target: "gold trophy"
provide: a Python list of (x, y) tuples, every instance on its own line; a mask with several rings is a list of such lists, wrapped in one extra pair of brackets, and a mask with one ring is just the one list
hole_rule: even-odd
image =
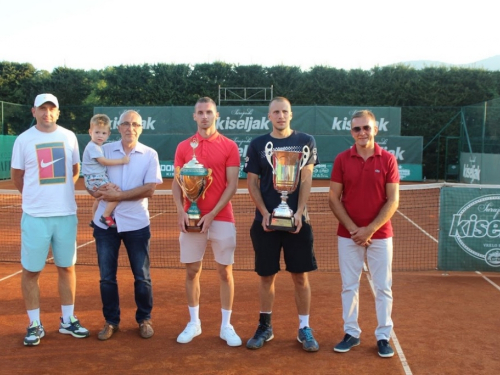
[(286, 202), (289, 194), (293, 193), (297, 187), (299, 179), (300, 171), (305, 165), (309, 159), (310, 153), (310, 148), (306, 145), (303, 147), (302, 152), (291, 151), (273, 150), (273, 146), (272, 142), (268, 142), (265, 147), (265, 154), (267, 159), (273, 170), (273, 185), (276, 190), (281, 193), (281, 204), (273, 210), (268, 228), (274, 230), (291, 231), (295, 231), (296, 227), (294, 221), (294, 212)]
[(204, 197), (206, 191), (212, 183), (212, 171), (210, 168), (206, 168), (196, 160), (195, 150), (198, 146), (198, 140), (194, 137), (190, 143), (190, 144), (193, 149), (193, 158), (181, 168), (179, 166), (175, 168), (175, 178), (182, 190), (185, 197), (192, 203), (187, 211), (189, 223), (186, 229), (189, 232), (200, 232), (202, 228), (197, 225), (201, 217), (201, 212), (198, 207), (196, 202), (200, 197)]

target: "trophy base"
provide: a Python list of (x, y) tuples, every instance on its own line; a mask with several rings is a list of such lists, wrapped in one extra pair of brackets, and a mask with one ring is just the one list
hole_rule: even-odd
[(201, 219), (189, 219), (189, 223), (186, 227), (186, 231), (192, 233), (198, 233), (201, 231), (202, 227), (197, 225), (200, 220)]
[(294, 224), (294, 218), (292, 217), (275, 217), (271, 216), (270, 225), (267, 226), (267, 228), (272, 230), (291, 231), (295, 231), (297, 227)]

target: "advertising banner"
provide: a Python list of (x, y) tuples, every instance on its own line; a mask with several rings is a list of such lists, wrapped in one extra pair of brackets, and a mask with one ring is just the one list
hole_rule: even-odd
[[(331, 174), (333, 165), (332, 163), (322, 163), (315, 166), (313, 173), (313, 179), (330, 179)], [(167, 178), (174, 178), (174, 160), (160, 160), (160, 165), (162, 177)], [(247, 174), (243, 171), (244, 163), (241, 163), (240, 166), (239, 178), (246, 178)]]
[[(376, 117), (379, 130), (379, 135), (388, 136), (399, 136), (401, 133), (401, 108), (397, 107), (352, 107), (330, 106), (320, 106), (314, 107), (316, 116), (315, 125), (316, 123), (315, 134), (350, 135), (350, 120), (353, 113), (357, 110), (364, 109), (368, 109), (372, 111)], [(296, 112), (295, 106), (293, 109), (295, 116)]]
[[(108, 115), (112, 122), (112, 130), (117, 128), (120, 114), (129, 109), (134, 109), (141, 114), (143, 121), (143, 134), (182, 134), (189, 135), (196, 131), (196, 124), (193, 119), (194, 106), (176, 106), (174, 107), (94, 107), (94, 114), (101, 113)], [(365, 108), (332, 106), (293, 106), (292, 128), (298, 130), (317, 135), (350, 135), (350, 120), (352, 113), (356, 110)], [(226, 135), (236, 135), (240, 136), (249, 135), (260, 135), (271, 131), (272, 125), (268, 118), (268, 106), (219, 106), (218, 110), (220, 116), (217, 120), (217, 130)], [(401, 131), (401, 109), (394, 107), (368, 107), (376, 116), (379, 129), (379, 135), (390, 136), (399, 136)]]
[[(381, 136), (380, 133), (375, 137), (375, 141), (379, 146), (393, 154), (396, 158), (399, 164), (422, 164), (423, 137), (419, 136)], [(341, 152), (353, 146), (355, 142), (351, 136), (333, 136), (315, 135), (320, 162), (333, 162), (334, 158)]]
[[(421, 181), (422, 177), (422, 156), (423, 138), (415, 136), (413, 137), (405, 137), (401, 136), (385, 137), (377, 136), (376, 141), (383, 148), (395, 155), (400, 169), (401, 180), (410, 181)], [(347, 149), (353, 145), (353, 140), (351, 136), (333, 136), (317, 135), (315, 138), (317, 145), (319, 162), (324, 165), (332, 165), (335, 158), (339, 153)], [(163, 135), (143, 134), (139, 137), (141, 142), (153, 148), (158, 152), (159, 160), (165, 161), (174, 160), (175, 153), (178, 143), (188, 138), (188, 135), (178, 134)], [(258, 135), (248, 135), (227, 135), (227, 137), (235, 141), (238, 147), (240, 155), (240, 164), (244, 164), (250, 142)], [(77, 135), (81, 154), (90, 139), (89, 134), (85, 135)], [(315, 170), (314, 178), (325, 178), (326, 172), (317, 166)], [(120, 136), (115, 129), (110, 137), (109, 141), (119, 140)], [(241, 171), (239, 175), (245, 177), (244, 173)]]
[(470, 188), (442, 187), (440, 198), (440, 227), (438, 261), (438, 268), (444, 270), (469, 271), (489, 271), (500, 272), (500, 189), (484, 188)]
[(11, 161), (13, 147), (15, 140), (18, 136), (10, 135), (0, 135), (0, 179), (10, 179)]
[(498, 167), (500, 164), (500, 154), (470, 153), (461, 152), (460, 157), (460, 182), (474, 184), (500, 184), (500, 174), (498, 171)]

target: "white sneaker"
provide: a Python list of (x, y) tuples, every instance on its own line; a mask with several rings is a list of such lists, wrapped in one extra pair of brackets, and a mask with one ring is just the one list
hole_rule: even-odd
[(188, 343), (192, 341), (194, 337), (198, 336), (202, 333), (201, 326), (201, 322), (195, 323), (197, 322), (189, 322), (183, 332), (178, 336), (177, 341), (179, 343)]
[(221, 329), (220, 334), (220, 338), (226, 341), (229, 346), (233, 347), (240, 346), (242, 345), (242, 341), (238, 335), (236, 333), (232, 325), (229, 325)]

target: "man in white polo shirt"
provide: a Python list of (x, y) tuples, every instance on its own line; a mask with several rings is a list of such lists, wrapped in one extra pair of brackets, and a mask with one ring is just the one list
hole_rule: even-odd
[(21, 246), (21, 263), (23, 267), (21, 283), (23, 296), (30, 321), (24, 341), (25, 346), (37, 346), (45, 333), (40, 317), (40, 291), (38, 280), (47, 258), (51, 246), (55, 265), (57, 266), (59, 281), (59, 290), (62, 314), (59, 332), (79, 338), (89, 337), (89, 331), (81, 326), (78, 319), (74, 315), (74, 308), (76, 284), (75, 266), (76, 260), (77, 208), (74, 193), (74, 183), (78, 180), (80, 159), (77, 139), (74, 133), (56, 124), (60, 114), (58, 99), (53, 94), (41, 94), (36, 97), (32, 111), (37, 124), (19, 135), (14, 144), (11, 166), (11, 177), (17, 189), (22, 193)]
[[(153, 301), (149, 254), (150, 226), (148, 199), (152, 197), (157, 185), (163, 183), (157, 152), (138, 141), (142, 131), (142, 119), (138, 112), (128, 109), (120, 117), (118, 130), (122, 140), (102, 145), (104, 156), (109, 159), (118, 159), (129, 156), (129, 163), (125, 165), (113, 165), (107, 167), (109, 180), (120, 188), (119, 190), (111, 189), (90, 193), (97, 198), (101, 199), (93, 220), (100, 274), (100, 288), (105, 324), (103, 329), (98, 335), (99, 340), (107, 340), (118, 330), (120, 319), (120, 309), (117, 278), (117, 272), (119, 249), (122, 241), (126, 249), (134, 279), (134, 291), (137, 308), (135, 318), (138, 324), (141, 337), (150, 338), (154, 333), (151, 318)], [(108, 201), (119, 201), (114, 211), (115, 228), (109, 227), (98, 220), (103, 213)]]

